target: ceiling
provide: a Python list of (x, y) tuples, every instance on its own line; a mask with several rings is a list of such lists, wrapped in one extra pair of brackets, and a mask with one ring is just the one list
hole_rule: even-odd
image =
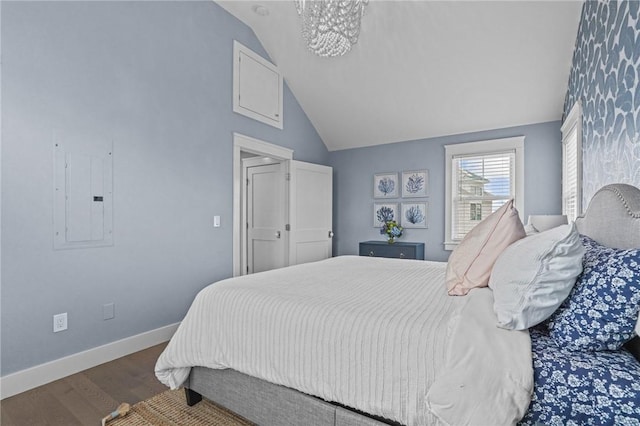
[[(300, 20), (293, 1), (216, 1), (252, 29), (273, 61), (279, 67), (288, 85), (330, 151), (559, 120), (561, 116), (582, 5), (582, 1), (399, 1), (371, 0), (365, 9), (358, 43), (343, 57), (321, 58), (306, 50), (300, 32)], [(252, 10), (256, 4), (268, 8), (268, 15), (263, 17)]]

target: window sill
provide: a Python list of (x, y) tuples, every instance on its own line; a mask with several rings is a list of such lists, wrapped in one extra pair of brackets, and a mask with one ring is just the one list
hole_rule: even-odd
[(449, 251), (451, 251), (455, 249), (459, 244), (459, 242), (455, 242), (447, 241), (443, 243), (444, 245), (444, 250)]

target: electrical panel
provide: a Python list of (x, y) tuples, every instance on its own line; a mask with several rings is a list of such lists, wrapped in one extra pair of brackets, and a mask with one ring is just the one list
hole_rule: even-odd
[(71, 147), (65, 147), (63, 142), (57, 140), (54, 144), (54, 249), (85, 248), (107, 246), (113, 245), (113, 151), (109, 149), (103, 152), (99, 150), (91, 152)]

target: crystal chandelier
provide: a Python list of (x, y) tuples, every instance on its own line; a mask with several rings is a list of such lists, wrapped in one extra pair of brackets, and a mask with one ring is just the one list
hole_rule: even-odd
[(309, 50), (322, 57), (329, 57), (345, 55), (357, 41), (360, 30), (360, 22), (364, 12), (364, 8), (369, 0), (295, 0), (297, 10), (302, 19), (302, 35)]

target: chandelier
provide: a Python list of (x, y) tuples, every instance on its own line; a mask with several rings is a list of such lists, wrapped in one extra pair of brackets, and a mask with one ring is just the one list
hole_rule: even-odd
[(295, 0), (297, 12), (302, 18), (302, 35), (309, 50), (321, 57), (329, 57), (345, 55), (357, 41), (360, 30), (360, 22), (364, 12), (364, 8), (369, 0)]

